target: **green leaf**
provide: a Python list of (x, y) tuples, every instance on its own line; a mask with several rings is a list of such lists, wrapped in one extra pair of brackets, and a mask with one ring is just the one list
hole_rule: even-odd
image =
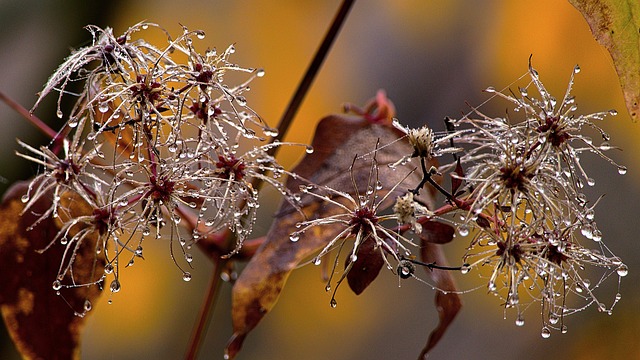
[(640, 119), (640, 2), (636, 0), (568, 0), (572, 5), (582, 13), (590, 27), (595, 39), (608, 50), (611, 55), (619, 78), (629, 113), (634, 121)]

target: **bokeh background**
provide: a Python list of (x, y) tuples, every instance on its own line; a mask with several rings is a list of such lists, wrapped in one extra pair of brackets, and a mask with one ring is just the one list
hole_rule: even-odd
[[(514, 313), (504, 313), (497, 300), (482, 289), (463, 295), (464, 309), (431, 355), (432, 359), (528, 359), (551, 358), (584, 359), (640, 359), (640, 246), (638, 240), (640, 205), (640, 125), (631, 121), (624, 106), (621, 90), (609, 54), (594, 41), (582, 16), (566, 2), (557, 0), (519, 1), (500, 0), (486, 1), (361, 0), (355, 5), (335, 45), (303, 105), (287, 140), (309, 142), (316, 122), (326, 114), (339, 112), (344, 102), (362, 104), (383, 87), (395, 103), (400, 121), (442, 129), (442, 118), (468, 112), (467, 102), (480, 105), (488, 96), (480, 91), (488, 86), (505, 87), (526, 72), (529, 55), (549, 90), (561, 97), (574, 64), (582, 66), (574, 90), (581, 113), (618, 109), (620, 113), (601, 125), (612, 135), (612, 142), (625, 150), (610, 154), (630, 170), (623, 176), (601, 159), (589, 158), (585, 165), (597, 182), (590, 194), (593, 198), (606, 193), (595, 212), (607, 246), (628, 264), (631, 272), (622, 282), (622, 299), (610, 317), (591, 308), (566, 319), (570, 331), (544, 340), (540, 337), (539, 313), (529, 308), (524, 328), (514, 326)], [(266, 76), (254, 82), (248, 97), (251, 106), (271, 124), (275, 125), (340, 3), (336, 0), (227, 1), (127, 0), (111, 2), (0, 0), (0, 88), (29, 109), (45, 81), (72, 48), (87, 44), (91, 40), (83, 25), (112, 26), (118, 35), (135, 22), (146, 20), (161, 24), (173, 34), (180, 33), (180, 24), (207, 32), (200, 49), (236, 44), (235, 62), (245, 66), (266, 68)], [(431, 287), (405, 280), (400, 288), (392, 274), (385, 273), (359, 297), (342, 288), (338, 296), (339, 306), (332, 310), (317, 268), (308, 266), (293, 273), (277, 306), (249, 336), (238, 359), (415, 359), (437, 321)], [(146, 260), (123, 272), (123, 291), (113, 296), (105, 294), (88, 319), (82, 347), (83, 359), (176, 359), (182, 357), (212, 269), (210, 262), (201, 255), (194, 260), (193, 280), (186, 284), (168, 256), (168, 244), (147, 242), (145, 246)], [(35, 167), (14, 156), (16, 137), (35, 145), (47, 141), (7, 107), (0, 103), (0, 184), (3, 192), (12, 182), (32, 176)], [(222, 349), (231, 332), (229, 309), (230, 286), (224, 286), (199, 358), (222, 358)], [(54, 115), (54, 96), (50, 97), (36, 113), (55, 127), (60, 125)], [(0, 359), (17, 359), (18, 355), (2, 329)], [(482, 109), (494, 115), (503, 114), (509, 104), (494, 99)], [(459, 262), (464, 240), (446, 247), (450, 262)], [(259, 232), (267, 231), (274, 206), (264, 206)], [(478, 277), (459, 275), (460, 288), (469, 289), (479, 285)], [(284, 152), (282, 162), (289, 167), (302, 155), (297, 151)], [(617, 289), (613, 278), (605, 299), (609, 303)], [(277, 203), (273, 194), (266, 193), (266, 203)]]

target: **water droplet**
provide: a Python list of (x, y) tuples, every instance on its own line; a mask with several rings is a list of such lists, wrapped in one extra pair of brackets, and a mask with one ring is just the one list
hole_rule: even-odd
[(189, 263), (191, 263), (193, 260), (193, 255), (189, 253), (186, 253), (185, 256), (185, 260)]
[(485, 90), (485, 92), (491, 93), (495, 93), (496, 91), (494, 87), (487, 87)]
[(53, 290), (56, 290), (57, 291), (61, 289), (62, 285), (60, 281), (59, 280), (55, 280), (52, 285)]
[(330, 302), (330, 306), (333, 308), (336, 308), (337, 306), (337, 302), (336, 300), (332, 298)]
[(74, 117), (71, 117), (67, 123), (67, 124), (70, 128), (74, 128), (77, 127), (78, 123), (78, 119)]
[(591, 178), (588, 178), (587, 181), (587, 185), (592, 186), (594, 186), (596, 182), (595, 183), (595, 179)]
[(574, 73), (576, 74), (580, 72), (581, 71), (581, 67), (580, 69), (579, 65), (576, 65), (574, 68)]
[(188, 272), (184, 272), (183, 275), (183, 280), (187, 282), (191, 280), (192, 279), (192, 275)]
[(356, 254), (352, 254), (350, 257), (351, 262), (353, 262), (357, 261), (358, 257)]
[(234, 45), (230, 45), (227, 50), (228, 53), (231, 54), (235, 53), (236, 49), (235, 51), (235, 47)]
[(314, 148), (311, 146), (306, 146), (305, 151), (308, 154), (310, 154), (314, 152)]
[(113, 265), (109, 263), (105, 265), (104, 270), (105, 274), (109, 274), (113, 273), (114, 269)]
[(141, 28), (144, 30), (148, 29), (149, 25), (147, 24), (143, 24), (142, 23)]
[(523, 97), (527, 97), (528, 95), (528, 90), (525, 88), (519, 88), (519, 90), (520, 92)]
[(462, 265), (460, 270), (462, 274), (468, 274), (471, 269), (470, 265), (468, 264), (464, 264)]
[(25, 203), (29, 201), (29, 196), (30, 195), (26, 194), (22, 196), (21, 199), (22, 202)]
[(63, 117), (63, 113), (59, 108), (56, 112), (56, 116), (59, 118), (62, 118)]
[(555, 314), (550, 314), (549, 317), (549, 322), (554, 325), (558, 323), (559, 321), (559, 317)]
[(197, 30), (196, 33), (197, 38), (201, 40), (205, 38), (205, 32), (201, 30)]
[(109, 106), (107, 102), (103, 102), (101, 103), (100, 103), (98, 108), (99, 112), (104, 113), (105, 113), (109, 110)]
[(524, 326), (525, 322), (523, 316), (520, 314), (519, 314), (515, 322), (516, 326), (520, 326), (518, 327)]
[(545, 326), (545, 327), (542, 328), (541, 334), (542, 338), (546, 339), (550, 337), (551, 335), (550, 329)]
[(618, 169), (618, 173), (621, 175), (623, 175), (627, 173), (627, 167), (625, 166), (619, 166)]
[(300, 237), (299, 233), (295, 232), (291, 234), (289, 238), (290, 238), (290, 241), (295, 242), (297, 242), (298, 241)]
[(331, 288), (330, 284), (327, 284), (325, 287), (325, 291), (328, 292), (332, 289)]
[(110, 287), (110, 291), (114, 293), (116, 293), (120, 291), (121, 290), (121, 286), (118, 280), (116, 279), (115, 279), (111, 282)]
[(235, 99), (238, 104), (238, 105), (243, 106), (243, 107), (247, 105), (247, 101), (245, 97), (243, 96), (236, 96)]
[(582, 282), (585, 288), (589, 288), (591, 284), (590, 280), (588, 279), (583, 279), (583, 281)]
[(568, 330), (567, 326), (566, 325), (562, 325), (561, 328), (561, 332), (562, 334), (566, 334)]
[(458, 227), (458, 232), (460, 236), (464, 237), (468, 235), (469, 233), (469, 228), (467, 225), (463, 224)]
[(617, 272), (618, 275), (623, 277), (628, 275), (628, 267), (624, 264), (623, 264), (618, 267)]
[(277, 137), (279, 133), (277, 129), (273, 128), (265, 128), (264, 131), (265, 135), (272, 137)]
[(320, 265), (321, 263), (321, 259), (320, 257), (316, 257), (313, 262), (314, 265)]
[(259, 69), (257, 69), (256, 74), (257, 77), (263, 77), (265, 74), (265, 70), (261, 68)]
[(89, 300), (85, 300), (84, 305), (84, 310), (86, 311), (90, 311), (92, 309), (92, 305), (90, 301)]
[(609, 110), (609, 114), (613, 116), (615, 116), (619, 113), (616, 111), (618, 110), (613, 109)]
[(136, 252), (134, 252), (136, 256), (141, 257), (142, 257), (143, 250), (142, 246), (138, 246), (135, 251)]
[(519, 302), (519, 297), (517, 293), (514, 293), (513, 295), (512, 293), (508, 300), (509, 305), (514, 306), (518, 304)]

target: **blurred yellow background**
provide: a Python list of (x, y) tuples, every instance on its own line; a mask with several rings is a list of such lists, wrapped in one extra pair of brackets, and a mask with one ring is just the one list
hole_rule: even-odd
[[(632, 272), (622, 282), (622, 299), (610, 317), (592, 308), (567, 318), (569, 332), (541, 339), (538, 309), (528, 309), (525, 327), (515, 327), (513, 312), (504, 313), (497, 300), (481, 289), (462, 296), (465, 307), (432, 354), (432, 359), (528, 359), (551, 358), (586, 359), (640, 359), (640, 310), (638, 219), (640, 212), (640, 159), (639, 124), (632, 123), (625, 109), (618, 81), (608, 53), (595, 42), (583, 17), (564, 0), (488, 1), (361, 0), (357, 2), (299, 113), (287, 141), (309, 142), (316, 122), (327, 114), (339, 112), (344, 101), (361, 105), (381, 87), (395, 103), (400, 121), (416, 125), (424, 122), (441, 131), (444, 116), (456, 117), (469, 110), (464, 101), (478, 105), (488, 97), (481, 90), (491, 85), (502, 89), (526, 72), (529, 55), (547, 88), (561, 98), (575, 63), (582, 67), (573, 91), (581, 114), (617, 108), (619, 115), (606, 120), (601, 126), (612, 135), (612, 143), (625, 150), (610, 155), (630, 170), (624, 177), (602, 159), (585, 159), (585, 165), (598, 184), (590, 192), (591, 198), (606, 194), (595, 211), (606, 245), (626, 262)], [(227, 0), (203, 1), (129, 0), (94, 6), (79, 0), (60, 2), (4, 0), (0, 5), (0, 88), (29, 109), (42, 85), (72, 47), (84, 46), (91, 38), (82, 25), (112, 26), (119, 35), (130, 25), (142, 20), (159, 23), (174, 35), (181, 31), (180, 24), (205, 31), (207, 36), (195, 46), (224, 48), (235, 42), (234, 62), (246, 67), (265, 67), (266, 76), (253, 82), (247, 97), (251, 107), (272, 125), (276, 124), (338, 7), (338, 0), (294, 1)], [(339, 307), (332, 309), (317, 267), (305, 267), (293, 273), (277, 306), (249, 336), (238, 359), (415, 359), (438, 320), (433, 304), (434, 290), (422, 284), (405, 280), (399, 288), (397, 279), (387, 272), (358, 298), (344, 286), (338, 294)], [(176, 359), (182, 357), (213, 266), (203, 255), (193, 259), (193, 280), (186, 284), (168, 256), (168, 243), (145, 243), (145, 260), (122, 272), (122, 291), (110, 297), (106, 293), (89, 316), (81, 350), (85, 359)], [(7, 107), (0, 104), (0, 120), (3, 128), (0, 179), (4, 188), (17, 179), (27, 178), (35, 169), (13, 155), (17, 137), (33, 144), (45, 141)], [(230, 286), (225, 284), (200, 355), (201, 359), (222, 358), (222, 348), (231, 333), (229, 309)], [(463, 240), (446, 247), (450, 263), (458, 263), (465, 245)], [(53, 95), (36, 114), (55, 124)], [(489, 114), (501, 115), (510, 104), (496, 100), (482, 108)], [(263, 220), (257, 230), (265, 233), (276, 205), (261, 207)], [(282, 163), (290, 167), (301, 154), (299, 150), (283, 151)], [(10, 342), (0, 347), (0, 359), (10, 359), (18, 357)], [(479, 285), (478, 278), (459, 276), (460, 288), (469, 289)], [(602, 299), (610, 303), (616, 291), (614, 279)]]

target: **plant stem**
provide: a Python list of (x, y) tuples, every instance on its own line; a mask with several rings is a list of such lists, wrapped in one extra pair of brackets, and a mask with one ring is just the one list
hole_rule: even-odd
[[(328, 53), (353, 4), (356, 0), (344, 0), (341, 5), (336, 14), (331, 25), (318, 49), (315, 54), (299, 85), (289, 103), (277, 127), (278, 131), (278, 136), (271, 141), (280, 141), (284, 138), (298, 110)], [(274, 147), (269, 150), (269, 155), (275, 155), (280, 147)]]
[(196, 358), (199, 349), (202, 343), (203, 338), (206, 333), (209, 322), (218, 297), (218, 293), (221, 285), (221, 277), (222, 269), (225, 267), (229, 260), (223, 259), (219, 259), (214, 262), (214, 267), (212, 277), (208, 286), (208, 290), (199, 314), (196, 325), (193, 330), (192, 333), (185, 357), (186, 360), (192, 360)]
[[(278, 136), (273, 138), (271, 142), (282, 140), (286, 134), (300, 106), (328, 53), (355, 0), (344, 0), (334, 18), (331, 25), (322, 41), (301, 81), (278, 124)], [(221, 258), (214, 262), (214, 272), (208, 288), (206, 297), (201, 309), (196, 325), (193, 330), (185, 359), (191, 360), (196, 358), (202, 339), (206, 333), (206, 329), (213, 309), (218, 296), (220, 285), (220, 277), (222, 270), (230, 260)], [(279, 148), (277, 146), (272, 148), (268, 151), (269, 155), (275, 156)], [(258, 189), (262, 182), (256, 179), (253, 183), (254, 188)]]
[(47, 136), (53, 140), (57, 138), (57, 133), (36, 116), (31, 114), (28, 110), (23, 107), (5, 94), (4, 92), (0, 91), (0, 100), (4, 101), (5, 103), (33, 125)]

